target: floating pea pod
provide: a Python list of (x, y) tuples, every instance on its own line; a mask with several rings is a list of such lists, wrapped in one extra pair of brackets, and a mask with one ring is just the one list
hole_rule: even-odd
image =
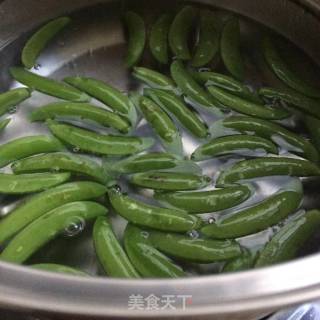
[(123, 133), (128, 133), (130, 128), (130, 124), (127, 119), (117, 114), (89, 104), (85, 103), (60, 102), (56, 103), (52, 103), (38, 108), (31, 113), (30, 119), (32, 122), (37, 121), (44, 121), (48, 119), (62, 118), (66, 117), (79, 118), (82, 120), (87, 120), (92, 121), (105, 127), (110, 127), (115, 129)]
[[(311, 116), (305, 116), (304, 119), (305, 124), (311, 138), (312, 142), (316, 147), (318, 151), (316, 154), (317, 154), (317, 158), (315, 155), (314, 159), (315, 157), (314, 161), (320, 160), (319, 159), (319, 153), (318, 153), (320, 150), (320, 119), (315, 118)], [(310, 158), (310, 160), (314, 160), (312, 159)]]
[(172, 14), (161, 14), (152, 27), (149, 40), (149, 45), (151, 52), (156, 60), (162, 64), (168, 64), (169, 60), (169, 56), (168, 39), (169, 32), (172, 21)]
[(233, 154), (238, 154), (252, 156), (263, 151), (264, 154), (278, 154), (278, 149), (276, 145), (272, 142), (264, 138), (259, 137), (250, 135), (232, 135), (228, 136), (216, 138), (205, 144), (198, 147), (191, 156), (192, 161), (202, 161), (214, 158), (215, 157), (223, 156)]
[(198, 228), (201, 222), (198, 217), (190, 215), (185, 211), (158, 207), (146, 204), (142, 202), (129, 197), (113, 189), (109, 191), (109, 198), (112, 206), (118, 214), (134, 224), (152, 228), (160, 230), (164, 230), (176, 232), (184, 232)]
[(0, 245), (4, 244), (9, 239), (35, 220), (44, 214), (58, 207), (70, 202), (96, 199), (106, 194), (107, 190), (105, 186), (94, 182), (84, 181), (68, 183), (47, 190), (28, 198), (0, 220)]
[(69, 145), (77, 148), (81, 151), (86, 152), (103, 155), (127, 155), (140, 152), (152, 146), (155, 141), (151, 138), (127, 137), (108, 135), (104, 135), (100, 134), (73, 126), (58, 123), (52, 120), (48, 120), (47, 124), (50, 130), (56, 137)]
[(19, 67), (10, 67), (10, 73), (15, 80), (29, 87), (30, 88), (51, 96), (66, 100), (77, 102), (88, 102), (90, 98), (88, 95), (80, 91), (73, 87), (61, 82), (45, 77), (39, 75), (31, 72), (23, 68)]
[(137, 64), (141, 58), (145, 47), (146, 41), (146, 35), (145, 24), (143, 20), (139, 15), (134, 12), (129, 11), (125, 13), (124, 19), (127, 27), (128, 33), (128, 51), (125, 59), (125, 63), (128, 68), (130, 68)]
[(10, 109), (15, 107), (20, 103), (27, 99), (31, 96), (31, 90), (27, 88), (19, 88), (11, 90), (0, 94), (0, 116), (1, 116), (10, 111)]
[(60, 151), (64, 149), (64, 147), (59, 140), (53, 137), (44, 135), (37, 136), (29, 136), (16, 139), (8, 142), (4, 144), (0, 145), (0, 166), (1, 168), (15, 161), (37, 154), (44, 153), (48, 153)]
[(57, 264), (47, 263), (44, 263), (40, 264), (35, 264), (30, 266), (31, 268), (43, 271), (58, 273), (69, 275), (85, 277), (86, 277), (90, 276), (85, 272), (82, 271), (78, 269), (63, 265)]
[(52, 240), (65, 230), (71, 225), (78, 224), (83, 224), (88, 221), (92, 220), (107, 213), (107, 209), (98, 203), (85, 201), (80, 201), (78, 202), (71, 202), (50, 211), (30, 224), (14, 237), (0, 255), (0, 260), (19, 264), (23, 263), (39, 249)]
[(155, 231), (149, 231), (149, 238), (152, 244), (158, 249), (168, 255), (180, 259), (200, 263), (209, 263), (227, 260), (235, 258), (241, 255), (241, 247), (237, 242), (230, 240), (220, 241), (222, 240), (214, 240), (198, 238), (196, 239), (190, 237), (186, 235), (182, 235), (173, 233), (167, 233)]
[(287, 261), (295, 257), (299, 249), (302, 248), (307, 241), (320, 227), (320, 212), (317, 210), (312, 210), (307, 212), (302, 216), (297, 217), (281, 228), (266, 245), (261, 251), (255, 264), (255, 268), (263, 267)]
[(313, 98), (320, 98), (320, 89), (312, 86), (306, 83), (301, 76), (299, 76), (293, 71), (289, 67), (282, 57), (273, 39), (269, 36), (265, 36), (262, 47), (263, 49), (264, 56), (269, 66), (280, 80), (281, 80), (288, 86), (306, 96)]
[(223, 273), (232, 272), (236, 272), (248, 270), (252, 268), (254, 266), (256, 258), (256, 254), (253, 253), (248, 250), (245, 250), (242, 254), (242, 255), (237, 258), (227, 262), (224, 266), (221, 272)]
[(247, 200), (252, 195), (252, 189), (244, 185), (241, 186), (235, 186), (219, 189), (204, 191), (180, 192), (157, 192), (154, 194), (154, 198), (162, 203), (167, 204), (173, 207), (188, 211), (190, 213), (197, 214), (221, 211), (238, 205)]
[(237, 163), (224, 171), (221, 172), (216, 183), (217, 186), (222, 186), (230, 184), (237, 183), (241, 180), (253, 179), (258, 177), (275, 176), (283, 175), (286, 176), (306, 177), (313, 176), (320, 176), (320, 168), (315, 164), (307, 160), (284, 157), (262, 157), (257, 159), (244, 160)]
[(27, 69), (30, 69), (36, 65), (36, 61), (41, 52), (54, 37), (72, 21), (69, 17), (60, 17), (49, 22), (43, 26), (35, 33), (32, 36), (27, 42), (22, 50), (22, 54), (21, 58), (22, 62)]
[(8, 125), (10, 123), (11, 119), (6, 119), (1, 121), (0, 122), (0, 132), (4, 130)]
[(94, 245), (97, 256), (102, 265), (104, 270), (110, 277), (123, 278), (139, 278), (139, 275), (130, 261), (127, 255), (121, 246), (113, 232), (112, 227), (110, 223), (106, 217), (98, 217), (94, 225), (93, 234)]
[(185, 274), (181, 268), (175, 264), (167, 257), (151, 245), (150, 241), (143, 235), (147, 232), (140, 229), (133, 225), (128, 224), (125, 230), (124, 237), (124, 243), (125, 249), (128, 255), (130, 260), (135, 267), (138, 271), (143, 277), (152, 278), (176, 278), (185, 276)]

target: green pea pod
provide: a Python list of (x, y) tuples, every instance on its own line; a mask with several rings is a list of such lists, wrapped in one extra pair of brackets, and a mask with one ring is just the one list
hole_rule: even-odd
[(242, 251), (240, 246), (237, 242), (229, 240), (223, 241), (198, 238), (196, 239), (189, 236), (171, 233), (167, 233), (154, 231), (149, 231), (149, 238), (154, 247), (168, 255), (180, 259), (200, 263), (209, 263), (227, 260), (240, 256)]
[(38, 75), (20, 67), (11, 67), (10, 72), (11, 76), (17, 81), (33, 89), (48, 95), (62, 99), (77, 102), (85, 102), (89, 101), (89, 96), (73, 87), (61, 82), (45, 77)]
[(29, 136), (16, 139), (8, 142), (4, 144), (0, 145), (0, 168), (1, 168), (13, 162), (36, 154), (45, 153), (55, 152), (63, 150), (64, 146), (56, 138), (44, 135), (37, 136)]
[(298, 251), (316, 231), (317, 232), (320, 226), (320, 212), (317, 210), (310, 210), (302, 216), (296, 218), (281, 228), (266, 245), (260, 253), (255, 264), (255, 268), (267, 266), (290, 260), (296, 256)]
[(319, 153), (309, 141), (297, 134), (273, 122), (255, 118), (254, 117), (238, 116), (232, 116), (215, 123), (210, 130), (213, 136), (228, 135), (233, 135), (238, 133), (245, 134), (253, 134), (266, 139), (270, 139), (281, 147), (287, 150), (302, 156), (313, 162), (317, 162), (319, 159)]
[(185, 274), (181, 268), (175, 264), (167, 257), (151, 245), (150, 241), (144, 236), (145, 231), (142, 230), (133, 225), (128, 224), (125, 230), (124, 237), (124, 243), (125, 249), (128, 255), (130, 260), (135, 267), (142, 276), (148, 278), (176, 278), (185, 276)]
[(159, 106), (150, 99), (146, 97), (142, 96), (132, 96), (133, 100), (137, 101), (136, 103), (139, 109), (142, 113), (160, 139), (165, 148), (169, 151), (178, 154), (182, 154), (182, 142), (180, 133), (173, 121), (166, 112), (162, 110), (160, 106)]
[(72, 21), (69, 17), (60, 17), (49, 22), (43, 26), (35, 33), (32, 36), (27, 42), (22, 50), (22, 54), (21, 59), (23, 64), (26, 68), (30, 69), (36, 65), (36, 61), (41, 52), (54, 37)]
[(190, 215), (185, 211), (158, 207), (146, 204), (142, 202), (129, 197), (115, 190), (109, 190), (109, 198), (113, 208), (121, 216), (134, 224), (161, 230), (177, 232), (184, 232), (198, 228), (202, 222), (198, 217)]
[(233, 186), (222, 189), (218, 189), (206, 191), (186, 192), (158, 192), (154, 194), (155, 199), (161, 202), (166, 203), (173, 207), (188, 211), (190, 213), (198, 214), (205, 213), (220, 211), (239, 205), (250, 197), (253, 191), (248, 187), (243, 185), (241, 186)]
[(0, 132), (4, 130), (8, 125), (10, 123), (11, 119), (6, 119), (1, 121), (0, 122)]
[(278, 154), (278, 149), (276, 145), (272, 142), (266, 139), (257, 136), (247, 135), (232, 135), (228, 136), (216, 138), (205, 144), (198, 147), (191, 156), (192, 161), (202, 161), (210, 159), (216, 157), (228, 155), (233, 154), (250, 155), (252, 156), (263, 151), (264, 154)]
[(194, 67), (201, 67), (207, 65), (217, 54), (219, 50), (220, 45), (219, 40), (220, 42), (220, 36), (218, 31), (216, 27), (216, 17), (214, 13), (210, 10), (200, 10), (200, 28), (199, 41), (195, 50), (195, 52), (191, 61), (191, 65)]
[(289, 89), (281, 89), (281, 90), (273, 88), (268, 88), (266, 87), (259, 90), (259, 94), (262, 98), (271, 100), (276, 101), (280, 101), (286, 103), (290, 106), (295, 108), (299, 111), (303, 112), (320, 119), (320, 115), (319, 102), (315, 99), (310, 98), (303, 95), (299, 93)]
[(240, 180), (252, 179), (260, 177), (284, 175), (285, 176), (295, 176), (299, 177), (320, 176), (320, 169), (318, 166), (307, 160), (283, 157), (263, 157), (261, 158), (241, 161), (232, 166), (224, 171), (221, 172), (216, 183), (218, 187), (238, 182)]
[(10, 111), (10, 109), (15, 107), (20, 103), (27, 99), (31, 96), (31, 90), (27, 88), (19, 88), (11, 90), (0, 94), (0, 117), (9, 111)]
[(70, 173), (58, 173), (56, 174), (52, 173), (48, 173), (26, 174), (20, 175), (8, 174), (0, 173), (0, 193), (7, 194), (19, 194), (39, 192), (66, 182), (70, 177)]
[(152, 146), (155, 141), (151, 138), (127, 137), (108, 135), (104, 135), (70, 125), (60, 124), (52, 120), (48, 120), (47, 124), (50, 130), (56, 137), (69, 145), (77, 148), (81, 151), (86, 152), (103, 155), (127, 155), (140, 152)]
[(240, 26), (238, 18), (230, 18), (226, 23), (222, 31), (221, 40), (220, 47), (221, 45), (221, 54), (224, 64), (226, 68), (231, 74), (233, 76), (238, 80), (243, 81), (245, 76), (245, 67), (241, 52)]
[(162, 64), (168, 64), (169, 60), (168, 37), (170, 28), (172, 21), (172, 14), (161, 14), (154, 24), (151, 29), (149, 43), (150, 50), (156, 60)]
[(141, 58), (145, 47), (146, 41), (146, 35), (145, 24), (142, 18), (137, 14), (133, 12), (130, 11), (126, 12), (124, 17), (128, 32), (128, 50), (127, 55), (125, 59), (125, 63), (128, 68), (130, 68), (137, 64)]
[(241, 237), (259, 232), (272, 226), (277, 224), (286, 218), (290, 214), (296, 211), (300, 206), (302, 199), (302, 189), (300, 193), (293, 191), (282, 191), (270, 197), (258, 204), (240, 211), (236, 212), (229, 217), (220, 219), (221, 220), (203, 227), (200, 231), (206, 236), (218, 239), (232, 239)]
[(171, 78), (163, 74), (148, 68), (140, 67), (135, 67), (134, 66), (132, 75), (136, 78), (143, 82), (152, 87), (158, 87), (162, 89), (171, 90), (175, 89), (175, 84)]
[(48, 119), (52, 119), (64, 117), (76, 117), (82, 120), (89, 120), (101, 125), (105, 127), (110, 127), (115, 129), (123, 133), (128, 133), (130, 128), (130, 124), (127, 119), (117, 114), (92, 105), (84, 103), (59, 102), (57, 103), (52, 103), (41, 107), (37, 109), (32, 112), (30, 118), (32, 122), (37, 121), (43, 121)]
[(102, 265), (104, 270), (110, 277), (123, 278), (139, 278), (139, 275), (130, 261), (128, 257), (118, 241), (113, 231), (110, 223), (106, 217), (98, 217), (94, 225), (93, 234), (94, 245), (97, 256)]
[(224, 90), (214, 86), (209, 86), (208, 90), (214, 98), (218, 100), (218, 101), (234, 111), (248, 115), (264, 119), (274, 120), (278, 120), (288, 118), (291, 114), (286, 110), (280, 107), (277, 108), (269, 107), (249, 101), (233, 95)]
[(82, 270), (76, 269), (68, 266), (57, 264), (47, 263), (44, 263), (40, 264), (36, 264), (29, 266), (32, 268), (37, 269), (43, 271), (58, 273), (69, 275), (85, 277), (86, 277), (90, 276), (85, 272), (81, 271)]
[(187, 107), (183, 99), (177, 96), (171, 92), (159, 89), (145, 89), (144, 94), (158, 104), (165, 110), (175, 116), (177, 120), (195, 136), (199, 138), (206, 138), (208, 135), (208, 129), (206, 125), (195, 112), (191, 109)]
[(224, 266), (221, 272), (223, 273), (245, 271), (250, 269), (253, 268), (256, 259), (256, 255), (251, 252), (247, 250), (245, 251), (244, 251), (242, 255), (237, 258), (227, 262)]
[(39, 155), (17, 161), (13, 163), (11, 167), (12, 171), (16, 174), (28, 173), (47, 172), (51, 171), (58, 172), (69, 172), (78, 175), (87, 177), (104, 184), (108, 183), (112, 179), (108, 174), (104, 172), (103, 168), (99, 164), (92, 160), (82, 156), (76, 155), (70, 153), (66, 153), (58, 152), (59, 153), (54, 153)]
[(170, 47), (176, 58), (183, 60), (191, 60), (191, 53), (188, 45), (189, 35), (194, 25), (194, 21), (197, 17), (198, 11), (195, 7), (191, 6), (185, 6), (182, 10), (178, 12), (173, 21), (170, 28), (169, 33), (169, 41)]
[(0, 255), (0, 260), (19, 264), (23, 263), (39, 249), (47, 243), (55, 238), (60, 234), (71, 226), (76, 225), (80, 228), (83, 228), (86, 221), (89, 221), (106, 214), (107, 209), (101, 205), (94, 202), (81, 201), (77, 202), (71, 202), (50, 211), (45, 214), (30, 224), (14, 237)]
[(313, 98), (320, 98), (320, 92), (319, 88), (314, 87), (306, 83), (303, 78), (290, 69), (286, 62), (284, 61), (273, 40), (270, 36), (266, 36), (263, 40), (263, 45), (262, 45), (264, 56), (269, 66), (273, 71), (277, 77), (281, 80), (288, 86), (306, 96)]
[[(311, 138), (312, 142), (316, 147), (318, 151), (316, 154), (317, 154), (317, 158), (315, 155), (314, 160), (314, 161), (318, 161), (319, 159), (320, 143), (320, 119), (315, 118), (311, 116), (305, 116), (304, 119), (305, 124)], [(314, 159), (309, 159), (312, 160)]]
[(105, 186), (94, 182), (80, 181), (78, 182), (68, 183), (52, 188), (30, 197), (25, 200), (16, 208), (3, 218), (0, 221), (0, 245), (4, 244), (9, 239), (35, 220), (44, 214), (58, 207), (70, 202), (96, 199), (106, 194), (107, 190)]

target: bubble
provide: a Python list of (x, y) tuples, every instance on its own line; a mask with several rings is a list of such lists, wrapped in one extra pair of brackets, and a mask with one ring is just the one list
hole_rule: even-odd
[(54, 168), (53, 166), (51, 170), (54, 172), (59, 172), (60, 171), (60, 167), (56, 166), (54, 166)]
[(188, 236), (193, 239), (197, 239), (199, 236), (199, 235), (198, 231), (194, 230), (188, 232)]
[(211, 71), (210, 68), (202, 67), (204, 68), (201, 68), (197, 71), (201, 73), (202, 72), (210, 72)]
[(71, 219), (73, 220), (68, 223), (67, 222), (67, 227), (64, 229), (63, 234), (66, 237), (73, 237), (79, 234), (84, 230), (85, 226), (85, 222), (83, 218), (79, 217), (74, 217)]
[(17, 112), (17, 108), (18, 107), (14, 106), (10, 108), (9, 108), (8, 112), (9, 114), (13, 114)]
[(146, 239), (149, 237), (149, 232), (145, 231), (141, 231), (141, 236)]
[(80, 148), (78, 147), (74, 147), (73, 150), (74, 153), (78, 153), (80, 150)]
[(35, 70), (40, 70), (41, 66), (41, 64), (36, 64), (34, 67)]
[(208, 220), (208, 224), (214, 224), (216, 220), (214, 219), (216, 218), (210, 217)]

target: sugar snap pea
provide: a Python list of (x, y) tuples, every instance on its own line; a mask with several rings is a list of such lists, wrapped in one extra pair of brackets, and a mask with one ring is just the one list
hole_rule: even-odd
[(106, 214), (107, 210), (104, 206), (94, 202), (84, 201), (79, 201), (77, 202), (71, 202), (50, 211), (36, 220), (25, 228), (13, 238), (0, 255), (0, 260), (20, 264), (24, 262), (39, 249), (47, 243), (52, 240), (69, 227), (74, 224), (78, 225), (81, 224), (81, 228), (84, 227), (84, 223)]
[(63, 150), (64, 148), (60, 141), (53, 137), (44, 135), (39, 135), (37, 136), (29, 136), (16, 139), (8, 142), (4, 144), (0, 145), (0, 166), (1, 168), (13, 162), (36, 154), (45, 153), (55, 152)]
[(208, 129), (206, 125), (194, 111), (187, 107), (183, 99), (177, 96), (173, 93), (165, 90), (157, 89), (145, 89), (144, 94), (160, 105), (163, 109), (172, 114), (179, 120), (182, 125), (186, 128), (194, 135), (199, 138), (204, 138), (208, 136)]
[(246, 200), (251, 196), (252, 192), (250, 188), (244, 185), (239, 186), (233, 186), (222, 189), (218, 189), (206, 191), (184, 192), (158, 192), (154, 194), (155, 199), (161, 202), (166, 203), (173, 207), (188, 211), (190, 213), (206, 213), (219, 211), (227, 209), (238, 205)]
[(23, 68), (19, 67), (11, 67), (10, 72), (11, 76), (17, 81), (33, 89), (46, 94), (52, 96), (62, 99), (67, 100), (78, 102), (86, 102), (89, 100), (89, 96), (73, 87), (61, 82), (45, 77), (39, 75), (31, 72)]
[(73, 126), (58, 123), (52, 120), (48, 120), (47, 124), (51, 132), (59, 139), (68, 144), (80, 149), (79, 151), (87, 152), (96, 154), (111, 155), (127, 155), (137, 153), (146, 149), (153, 145), (154, 141), (152, 138), (126, 137), (110, 135), (104, 135), (100, 134)]
[(128, 32), (128, 48), (127, 55), (125, 59), (125, 63), (128, 68), (130, 68), (137, 64), (141, 58), (145, 47), (146, 39), (146, 35), (145, 24), (141, 16), (131, 11), (125, 13), (124, 18)]
[(230, 240), (214, 240), (198, 238), (197, 239), (184, 235), (154, 231), (149, 231), (149, 238), (152, 244), (158, 249), (168, 255), (184, 260), (201, 263), (209, 263), (227, 260), (240, 256), (242, 251), (240, 246), (237, 242)]
[(186, 275), (181, 268), (175, 264), (167, 257), (151, 245), (150, 241), (147, 238), (144, 234), (148, 232), (140, 229), (132, 224), (128, 224), (125, 230), (124, 237), (124, 241), (125, 249), (132, 263), (138, 271), (143, 277), (152, 278), (176, 278), (181, 277)]
[(195, 161), (202, 161), (221, 156), (232, 154), (250, 155), (254, 155), (255, 153), (263, 151), (265, 153), (278, 154), (278, 148), (274, 143), (269, 140), (257, 136), (247, 135), (232, 135), (228, 136), (216, 138), (205, 144), (200, 146), (195, 150), (191, 156), (191, 159)]
[(238, 182), (240, 180), (253, 179), (258, 177), (275, 176), (279, 175), (303, 177), (314, 176), (320, 176), (320, 168), (315, 164), (307, 160), (284, 157), (262, 157), (257, 159), (244, 160), (237, 163), (224, 171), (221, 172), (216, 183), (217, 186), (222, 186)]
[(58, 153), (43, 154), (31, 157), (14, 162), (11, 167), (12, 171), (16, 174), (28, 173), (47, 172), (51, 171), (58, 172), (68, 172), (76, 174), (76, 175), (85, 176), (94, 180), (101, 183), (105, 184), (109, 182), (111, 178), (108, 173), (104, 172), (103, 168), (96, 162), (83, 156), (75, 155), (70, 153), (56, 152)]
[(0, 122), (0, 132), (4, 130), (8, 125), (10, 123), (11, 119), (6, 119), (1, 121)]
[(306, 96), (313, 98), (320, 98), (320, 89), (312, 86), (308, 84), (304, 81), (302, 77), (297, 74), (292, 70), (290, 68), (281, 56), (280, 52), (277, 47), (275, 42), (271, 36), (265, 36), (263, 40), (263, 45), (262, 45), (264, 56), (268, 64), (273, 71), (279, 79), (283, 81), (288, 86)]
[(280, 107), (275, 108), (273, 107), (269, 107), (249, 101), (233, 95), (224, 90), (214, 86), (209, 86), (208, 90), (214, 98), (224, 105), (233, 110), (237, 112), (256, 117), (264, 119), (275, 120), (284, 119), (289, 117), (290, 113), (286, 110)]
[(26, 68), (30, 69), (36, 65), (36, 61), (42, 50), (46, 47), (50, 40), (51, 40), (64, 28), (69, 24), (70, 24), (71, 20), (69, 17), (59, 17), (49, 22), (36, 31), (32, 36), (27, 42), (24, 47), (22, 51), (22, 57), (21, 55), (22, 62)]
[(243, 271), (251, 269), (254, 265), (256, 258), (256, 254), (253, 253), (248, 250), (244, 250), (244, 251), (241, 256), (232, 260), (227, 262), (224, 266), (222, 270), (222, 273)]
[[(311, 138), (312, 142), (316, 147), (318, 151), (319, 152), (320, 150), (320, 119), (315, 118), (307, 115), (307, 116), (304, 117), (304, 121), (307, 129)], [(318, 154), (317, 152), (318, 157), (314, 157), (316, 162), (319, 158), (319, 153)]]
[(168, 36), (170, 28), (172, 21), (172, 15), (167, 13), (160, 15), (152, 27), (150, 33), (149, 44), (150, 50), (156, 60), (162, 64), (168, 64), (169, 60)]
[(11, 90), (0, 94), (0, 116), (1, 116), (6, 113), (12, 108), (27, 99), (31, 96), (31, 90), (27, 88), (19, 88)]
[(185, 211), (158, 207), (146, 204), (142, 202), (129, 197), (126, 195), (122, 194), (116, 190), (111, 189), (109, 192), (109, 198), (113, 208), (121, 216), (134, 224), (148, 227), (161, 230), (165, 230), (177, 232), (186, 232), (186, 231), (198, 228), (201, 222), (198, 217), (190, 215)]
[(152, 172), (136, 173), (131, 177), (130, 182), (135, 185), (140, 187), (158, 190), (192, 190), (204, 188), (210, 184), (211, 180), (208, 176), (201, 176), (194, 174), (179, 172), (172, 172), (150, 171)]
[(198, 11), (195, 7), (191, 6), (186, 6), (177, 13), (171, 25), (169, 33), (169, 41), (170, 47), (175, 56), (179, 59), (184, 60), (191, 60), (191, 53), (188, 44), (188, 38), (194, 24), (194, 21), (197, 15)]
[(222, 31), (221, 40), (221, 55), (225, 66), (230, 73), (238, 80), (243, 81), (245, 74), (245, 68), (241, 52), (241, 48), (240, 29), (239, 20), (235, 17), (228, 20), (225, 25)]
[(110, 127), (115, 129), (123, 133), (128, 133), (130, 128), (130, 124), (127, 119), (117, 114), (103, 109), (90, 104), (84, 103), (62, 102), (58, 102), (56, 103), (52, 103), (38, 108), (32, 112), (30, 117), (31, 121), (43, 121), (49, 119), (53, 119), (61, 117), (76, 117), (82, 120), (90, 120), (105, 127)]
[(25, 227), (44, 214), (58, 207), (70, 202), (94, 199), (98, 198), (106, 194), (107, 190), (105, 186), (94, 182), (84, 181), (78, 181), (80, 182), (75, 182), (63, 184), (54, 188), (49, 189), (26, 199), (21, 204), (2, 219), (0, 221), (0, 244), (4, 244), (9, 239)]
[(216, 55), (218, 53), (220, 44), (219, 45), (220, 36), (218, 31), (216, 27), (216, 17), (214, 13), (210, 10), (200, 10), (200, 28), (199, 41), (195, 50), (195, 52), (191, 61), (191, 65), (194, 67), (201, 67), (207, 65)]
[(32, 268), (37, 269), (43, 271), (53, 272), (58, 273), (72, 275), (77, 276), (88, 277), (89, 275), (85, 272), (82, 271), (78, 269), (63, 265), (57, 264), (47, 263), (44, 263), (40, 264), (36, 264), (29, 266)]
[(320, 227), (320, 211), (316, 210), (312, 210), (305, 213), (303, 216), (297, 217), (280, 229), (266, 245), (260, 253), (254, 267), (262, 267), (278, 263), (287, 261), (295, 257), (298, 251), (306, 242)]
[(105, 271), (108, 275), (112, 277), (125, 278), (139, 278), (139, 275), (130, 261), (127, 255), (121, 246), (113, 232), (112, 227), (110, 223), (106, 217), (98, 217), (94, 225), (93, 236), (94, 244), (96, 253)]
[(31, 193), (41, 191), (56, 186), (65, 182), (70, 178), (70, 173), (56, 173), (58, 174), (50, 173), (45, 173), (27, 174), (19, 175), (0, 173), (0, 193), (7, 194), (16, 194)]

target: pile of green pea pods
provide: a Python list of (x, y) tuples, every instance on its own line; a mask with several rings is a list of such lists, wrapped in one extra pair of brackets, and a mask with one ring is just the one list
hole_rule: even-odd
[[(253, 90), (246, 84), (247, 67), (241, 44), (241, 27), (237, 17), (230, 14), (219, 20), (213, 10), (186, 5), (174, 14), (162, 13), (149, 28), (139, 14), (129, 11), (125, 13), (123, 19), (128, 38), (128, 51), (124, 64), (143, 85), (142, 91), (125, 93), (99, 80), (80, 75), (58, 81), (41, 76), (30, 70), (37, 65), (37, 59), (50, 40), (73, 22), (64, 16), (51, 21), (39, 29), (26, 43), (22, 52), (22, 66), (10, 67), (10, 74), (18, 82), (25, 86), (0, 94), (0, 116), (5, 115), (9, 110), (30, 97), (33, 91), (38, 91), (61, 100), (37, 108), (30, 115), (30, 122), (43, 122), (52, 134), (22, 137), (0, 145), (0, 194), (25, 196), (13, 210), (0, 219), (0, 260), (25, 265), (36, 251), (65, 231), (72, 224), (93, 222), (93, 240), (97, 257), (107, 275), (111, 277), (148, 278), (171, 278), (191, 275), (184, 267), (186, 263), (199, 264), (221, 263), (221, 272), (230, 272), (265, 266), (293, 259), (320, 226), (320, 212), (316, 209), (306, 212), (302, 209), (303, 187), (299, 178), (320, 176), (319, 157), (320, 129), (319, 89), (302, 80), (286, 62), (277, 46), (279, 39), (266, 31), (261, 44), (261, 52), (265, 63), (281, 85), (275, 88), (263, 87)], [(255, 194), (254, 182), (258, 179), (276, 176), (290, 177), (289, 182), (266, 199), (245, 205)], [(241, 238), (272, 228), (276, 230), (262, 247), (254, 251), (241, 244)], [(233, 159), (232, 163), (212, 177), (203, 174), (199, 163), (222, 158)], [(35, 264), (33, 268), (82, 276), (90, 276), (81, 270), (53, 263)], [(303, 137), (284, 125), (285, 121), (302, 114), (311, 139)], [(121, 241), (116, 236), (108, 213), (110, 209), (128, 222)], [(152, 190), (152, 199), (123, 192), (118, 185), (123, 177), (127, 184), (139, 190)], [(199, 146), (186, 156), (181, 132), (186, 132), (199, 142)], [(140, 62), (147, 49), (164, 73), (142, 66)], [(142, 137), (135, 133), (140, 121), (145, 121), (155, 134)], [(203, 111), (211, 114), (216, 120), (212, 123), (206, 123), (201, 115)], [(10, 130), (9, 119), (0, 121), (0, 130)], [(79, 118), (82, 125), (74, 126), (68, 119)], [(90, 103), (91, 97), (103, 103), (104, 107)], [(281, 154), (284, 149), (288, 155)]]

